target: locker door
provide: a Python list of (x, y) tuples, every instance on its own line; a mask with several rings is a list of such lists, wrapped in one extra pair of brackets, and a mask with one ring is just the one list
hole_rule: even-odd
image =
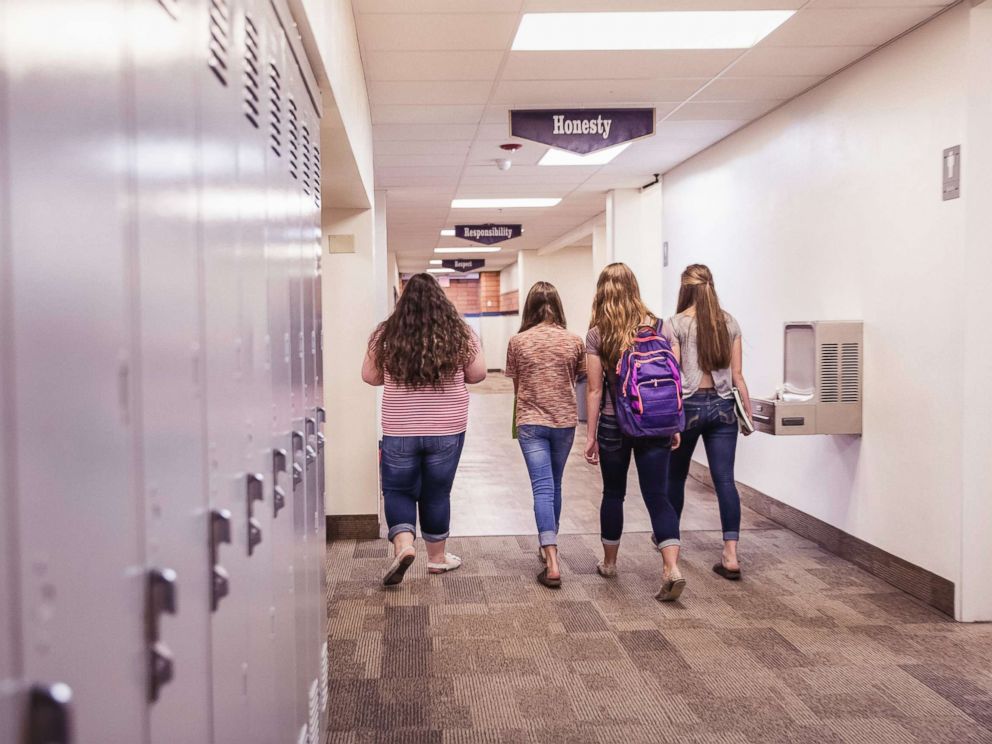
[(248, 700), (249, 634), (253, 595), (250, 582), (248, 498), (258, 490), (246, 471), (243, 443), (247, 432), (242, 392), (248, 363), (240, 323), (241, 274), (240, 199), (248, 197), (239, 191), (237, 133), (245, 123), (236, 44), (233, 3), (223, 0), (209, 0), (197, 34), (201, 115), (198, 160), (200, 167), (200, 208), (203, 279), (207, 480), (210, 506), (212, 591), (211, 652), (212, 727), (214, 744), (241, 744), (250, 740)]
[(263, 24), (266, 57), (263, 75), (267, 105), (266, 196), (267, 207), (266, 246), (267, 296), (271, 367), (272, 399), (269, 434), (272, 457), (271, 474), (273, 570), (273, 599), (275, 607), (276, 652), (275, 689), (277, 741), (294, 742), (303, 720), (297, 720), (296, 627), (294, 584), (293, 488), (290, 457), (292, 418), (290, 299), (289, 295), (290, 267), (286, 255), (288, 246), (285, 190), (290, 179), (286, 167), (284, 77), (285, 62), (284, 37), (270, 5)]
[[(169, 12), (159, 3), (140, 2), (131, 4), (128, 36), (133, 70), (135, 153), (135, 232), (139, 296), (140, 432), (141, 491), (143, 495), (150, 628), (160, 645), (149, 649), (150, 738), (152, 742), (209, 742), (210, 636), (208, 518), (202, 413), (200, 282), (196, 186), (196, 83), (201, 57), (193, 46), (206, 15), (189, 3), (178, 4)], [(177, 593), (170, 607), (168, 592)]]
[(143, 516), (131, 479), (133, 361), (129, 354), (131, 309), (129, 290), (126, 100), (124, 71), (126, 14), (124, 2), (72, 3), (50, 0), (7, 0), (6, 21), (0, 28), (9, 73), (7, 131), (10, 185), (11, 356), (16, 387), (10, 440), (16, 451), (16, 472), (5, 485), (17, 492), (16, 537), (22, 557), (19, 567), (24, 674), (32, 684), (67, 683), (74, 697), (74, 742), (142, 742), (146, 736)]
[(251, 551), (247, 586), (250, 594), (248, 702), (250, 740), (263, 744), (277, 741), (275, 726), (275, 610), (272, 586), (273, 561), (270, 420), (272, 396), (269, 351), (265, 249), (267, 211), (265, 106), (262, 72), (264, 56), (262, 27), (267, 3), (242, 0), (235, 17), (237, 60), (231, 68), (238, 71), (243, 113), (237, 133), (238, 141), (239, 205), (241, 294), (240, 301), (240, 321), (244, 363), (242, 388), (245, 434), (241, 442), (243, 469), (261, 479), (255, 494), (249, 497), (246, 514), (260, 538)]

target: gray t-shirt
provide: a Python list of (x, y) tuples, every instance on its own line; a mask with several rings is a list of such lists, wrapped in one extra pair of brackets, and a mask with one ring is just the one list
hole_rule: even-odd
[[(681, 312), (665, 321), (662, 333), (673, 345), (677, 343), (680, 348), (680, 356), (684, 399), (692, 396), (698, 389), (703, 376), (703, 371), (699, 366), (697, 344), (697, 327), (695, 317)], [(733, 394), (732, 370), (729, 366), (723, 369), (710, 371), (717, 393), (723, 398), (731, 398)], [(725, 320), (732, 342), (741, 336), (741, 331), (738, 323), (730, 314), (724, 311)]]

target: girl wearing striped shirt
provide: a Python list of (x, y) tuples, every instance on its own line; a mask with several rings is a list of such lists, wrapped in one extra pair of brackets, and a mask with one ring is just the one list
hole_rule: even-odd
[(421, 532), (427, 548), (429, 573), (442, 573), (459, 568), (462, 559), (445, 551), (450, 519), (450, 493), (463, 446), (467, 421), (469, 397), (466, 384), (484, 381), (487, 367), (478, 341), (432, 275), (423, 272), (410, 278), (391, 316), (372, 333), (362, 371), (362, 380), (371, 385), (384, 385), (382, 412), (381, 480), (389, 539), (394, 545), (394, 558), (383, 578), (384, 585), (399, 584), (417, 555), (414, 544), (417, 517), (419, 512)]

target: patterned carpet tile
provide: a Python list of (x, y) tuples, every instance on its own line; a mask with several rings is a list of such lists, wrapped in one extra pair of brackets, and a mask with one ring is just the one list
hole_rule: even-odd
[(379, 581), (390, 556), (386, 541), (342, 541), (328, 547), (331, 729), (327, 741), (336, 744), (447, 744), (675, 742), (730, 744), (815, 742), (819, 744), (992, 743), (992, 626), (959, 624), (784, 529), (748, 532), (740, 550), (746, 578), (737, 584), (725, 581), (710, 570), (720, 548), (720, 533), (690, 532), (684, 536), (683, 571), (689, 585), (679, 603), (662, 604), (652, 598), (660, 583), (661, 563), (646, 534), (628, 534), (621, 550), (618, 577), (605, 580), (594, 571), (601, 550), (596, 534), (561, 537), (563, 588), (554, 592), (537, 584), (536, 540), (526, 537), (452, 538), (449, 549), (466, 561), (455, 574), (428, 576), (422, 551), (400, 587), (384, 588)]

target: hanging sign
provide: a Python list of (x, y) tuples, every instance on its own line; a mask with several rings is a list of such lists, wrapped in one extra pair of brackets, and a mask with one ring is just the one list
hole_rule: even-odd
[(572, 109), (510, 110), (510, 136), (530, 140), (582, 155), (587, 154), (633, 140), (653, 135), (655, 130), (655, 108), (624, 108), (620, 109)]
[(477, 225), (456, 225), (454, 229), (456, 237), (482, 244), (489, 245), (520, 237), (522, 233), (522, 224), (490, 224)]
[(475, 271), (485, 266), (485, 259), (443, 259), (442, 264), (443, 268), (451, 269), (463, 273)]

